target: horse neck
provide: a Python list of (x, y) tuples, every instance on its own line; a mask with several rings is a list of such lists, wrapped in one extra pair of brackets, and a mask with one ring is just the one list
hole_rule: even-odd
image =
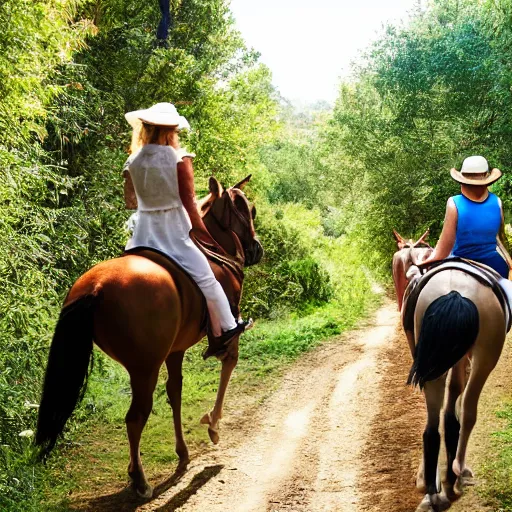
[(215, 219), (212, 215), (206, 215), (203, 219), (205, 225), (213, 239), (225, 250), (227, 254), (243, 267), (244, 259), (243, 249), (237, 236), (232, 230), (224, 230)]

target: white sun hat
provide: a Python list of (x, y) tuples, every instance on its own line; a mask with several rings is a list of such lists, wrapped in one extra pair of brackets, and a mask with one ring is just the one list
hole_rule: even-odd
[(148, 124), (162, 126), (176, 126), (179, 130), (186, 129), (190, 130), (190, 126), (186, 118), (180, 115), (174, 105), (167, 102), (158, 103), (147, 109), (139, 110), (126, 113), (125, 118), (131, 126), (135, 128), (140, 120), (141, 121)]
[[(450, 170), (451, 177), (459, 183), (471, 185), (490, 185), (499, 179), (502, 175), (502, 173), (499, 169), (495, 168), (490, 171), (487, 160), (481, 156), (471, 156), (464, 159), (460, 172), (453, 168)], [(486, 174), (483, 176), (475, 177), (475, 175), (481, 175)]]

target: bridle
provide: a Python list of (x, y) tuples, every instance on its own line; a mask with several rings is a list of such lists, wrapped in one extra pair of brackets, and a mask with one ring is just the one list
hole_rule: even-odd
[[(228, 190), (226, 190), (222, 193), (227, 195), (228, 199), (224, 204), (223, 217), (226, 207), (229, 215), (234, 214), (234, 215), (242, 225), (249, 233), (253, 233), (253, 228), (251, 222), (243, 215), (239, 211), (231, 197)], [(224, 222), (218, 218), (214, 211), (212, 207), (206, 212), (212, 217), (216, 224), (221, 230), (225, 232), (230, 231), (237, 235), (231, 228), (231, 218), (229, 218)], [(239, 235), (236, 236), (240, 239)]]
[[(221, 196), (216, 199), (204, 213), (204, 216), (208, 215), (220, 231), (228, 235), (233, 239), (236, 249), (236, 253), (233, 257), (242, 263), (246, 262), (246, 255), (252, 241), (256, 239), (251, 220), (246, 218), (239, 210), (236, 206), (228, 190), (224, 190)], [(232, 227), (233, 216), (234, 216), (240, 224), (244, 235), (237, 233)], [(226, 193), (226, 197), (222, 199), (224, 203), (221, 210), (212, 207), (214, 202), (222, 198)], [(250, 213), (249, 204), (248, 209)]]

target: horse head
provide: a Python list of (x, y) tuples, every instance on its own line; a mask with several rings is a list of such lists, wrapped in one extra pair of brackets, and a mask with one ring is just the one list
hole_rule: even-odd
[(406, 271), (413, 265), (418, 265), (420, 264), (429, 257), (433, 250), (433, 248), (425, 241), (429, 234), (429, 229), (415, 242), (413, 239), (405, 240), (397, 231), (393, 230), (394, 237), (397, 243), (398, 250), (395, 254), (401, 254), (404, 258), (404, 262), (407, 263), (407, 267)]
[(209, 181), (209, 193), (199, 204), (200, 213), (207, 228), (212, 236), (224, 249), (230, 255), (236, 257), (239, 252), (239, 245), (243, 250), (244, 267), (256, 264), (260, 261), (263, 255), (263, 248), (254, 230), (254, 219), (256, 215), (256, 208), (250, 204), (242, 190), (252, 176), (250, 175), (235, 185), (226, 189), (212, 176)]
[(416, 242), (412, 239), (406, 240), (397, 232), (393, 230), (394, 237), (397, 243), (398, 251), (394, 254), (392, 264), (393, 279), (395, 287), (399, 310), (402, 308), (402, 302), (404, 293), (408, 283), (407, 273), (413, 265), (419, 265), (431, 255), (433, 249), (426, 241), (429, 231), (428, 229)]

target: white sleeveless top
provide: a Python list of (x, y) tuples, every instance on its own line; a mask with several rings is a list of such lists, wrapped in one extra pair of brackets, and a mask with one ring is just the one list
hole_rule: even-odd
[(138, 210), (143, 211), (165, 210), (182, 206), (179, 191), (177, 173), (177, 163), (182, 160), (175, 149), (169, 146), (157, 145), (150, 144), (143, 147), (126, 162), (125, 166), (129, 171), (134, 187), (137, 198)]
[(126, 249), (142, 246), (155, 248), (176, 258), (181, 254), (184, 242), (188, 242), (191, 225), (190, 220), (179, 195), (179, 190), (177, 172), (177, 165), (185, 156), (195, 157), (183, 148), (176, 150), (169, 146), (155, 145), (151, 144), (145, 146), (127, 160), (124, 168), (129, 171), (134, 187), (138, 205), (137, 212), (130, 217), (129, 223), (134, 231), (126, 246)]

